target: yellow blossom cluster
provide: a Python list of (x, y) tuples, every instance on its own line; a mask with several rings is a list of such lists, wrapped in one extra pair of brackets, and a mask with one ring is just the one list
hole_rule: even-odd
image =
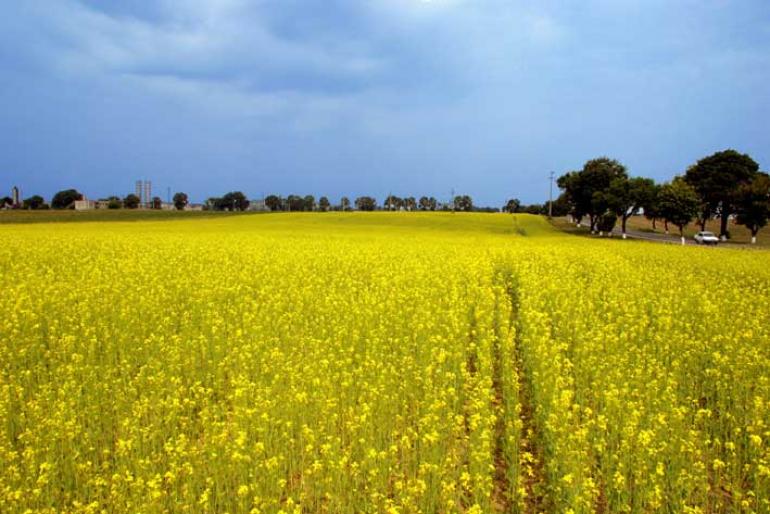
[(633, 512), (767, 512), (770, 508), (770, 271), (766, 253), (590, 240), (556, 233), (541, 217), (450, 213), (298, 213), (148, 222), (72, 223), (1, 226), (0, 372), (0, 512), (234, 513)]

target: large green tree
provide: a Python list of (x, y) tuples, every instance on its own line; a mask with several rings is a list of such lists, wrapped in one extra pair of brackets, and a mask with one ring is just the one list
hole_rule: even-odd
[(65, 209), (73, 207), (75, 201), (82, 199), (82, 194), (75, 189), (68, 189), (57, 192), (53, 197), (51, 203), (51, 207), (55, 209)]
[(630, 217), (636, 215), (645, 204), (649, 204), (649, 199), (655, 195), (655, 185), (652, 179), (639, 177), (629, 178), (621, 176), (613, 179), (605, 193), (605, 196), (608, 208), (621, 220), (622, 237), (626, 239), (626, 234), (627, 222)]
[(646, 218), (651, 221), (653, 230), (656, 230), (656, 221), (661, 218), (659, 202), (660, 185), (654, 184), (648, 196), (647, 196), (642, 204), (642, 209)]
[(751, 181), (758, 172), (759, 166), (749, 155), (740, 153), (732, 149), (728, 149), (714, 154), (699, 160), (686, 171), (685, 180), (694, 188), (700, 199), (698, 216), (701, 226), (701, 230), (705, 230), (706, 221), (714, 215), (720, 216), (720, 235), (723, 240), (729, 237), (728, 224), (729, 216), (735, 212), (736, 197), (740, 188)]
[(557, 184), (565, 193), (567, 202), (571, 205), (571, 213), (578, 223), (583, 217), (588, 216), (591, 230), (596, 231), (599, 217), (603, 215), (609, 207), (606, 194), (613, 180), (620, 178), (627, 178), (627, 168), (617, 160), (606, 157), (600, 157), (586, 162), (581, 170), (569, 172), (558, 179)]
[(679, 228), (680, 235), (682, 244), (685, 245), (684, 228), (697, 216), (700, 204), (699, 198), (696, 192), (692, 186), (680, 177), (676, 177), (671, 183), (665, 184), (660, 188), (659, 197), (660, 212), (665, 219)]
[(750, 183), (744, 184), (739, 188), (735, 200), (735, 205), (738, 223), (747, 227), (751, 233), (752, 237), (752, 244), (756, 243), (756, 237), (758, 232), (767, 224), (770, 217), (770, 176), (764, 172), (759, 172)]

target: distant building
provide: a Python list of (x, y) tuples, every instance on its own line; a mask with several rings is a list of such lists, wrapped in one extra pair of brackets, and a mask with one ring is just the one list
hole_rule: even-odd
[(74, 201), (74, 209), (77, 211), (81, 211), (92, 210), (96, 208), (97, 202), (92, 200), (88, 200), (84, 196), (83, 199)]
[(184, 209), (186, 211), (203, 211), (204, 209), (204, 205), (202, 204), (187, 204)]
[(12, 189), (12, 196), (11, 194), (12, 202), (12, 206), (15, 207), (19, 207), (22, 205), (20, 189), (16, 186), (15, 185)]
[(135, 183), (135, 194), (140, 200), (139, 208), (153, 209), (152, 192), (152, 182), (147, 180), (137, 180)]
[(250, 200), (249, 207), (246, 209), (249, 211), (268, 212), (271, 210), (265, 203), (264, 199), (258, 199), (256, 200)]

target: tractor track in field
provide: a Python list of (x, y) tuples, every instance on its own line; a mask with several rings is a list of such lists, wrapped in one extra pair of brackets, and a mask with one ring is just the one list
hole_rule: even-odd
[(519, 314), (520, 302), (518, 289), (514, 287), (509, 287), (508, 292), (512, 303), (511, 322), (515, 329), (514, 339), (515, 365), (518, 382), (519, 417), (521, 424), (521, 429), (518, 452), (520, 480), (525, 496), (517, 510), (522, 513), (533, 514), (552, 511), (546, 493), (547, 486), (544, 465), (544, 452), (541, 446), (541, 431), (537, 424), (535, 408), (533, 400), (533, 386), (525, 365), (523, 355), (522, 328)]
[(493, 348), (493, 406), (497, 417), (495, 427), (494, 466), (494, 478), (491, 502), (494, 512), (508, 513), (514, 512), (515, 500), (515, 484), (511, 484), (509, 478), (510, 463), (507, 458), (505, 450), (506, 428), (504, 391), (502, 381), (502, 361), (503, 357), (500, 346), (499, 341), (496, 341)]
[(540, 432), (535, 419), (535, 410), (532, 400), (532, 386), (522, 364), (520, 344), (517, 335), (516, 355), (519, 387), (519, 394), (521, 429), (521, 437), (519, 445), (519, 452), (521, 480), (526, 495), (524, 501), (522, 512), (527, 513), (533, 513), (550, 512), (546, 494), (546, 485), (544, 465), (544, 453), (540, 445)]
[[(514, 336), (513, 355), (504, 355), (498, 339), (493, 348), (493, 406), (498, 417), (495, 429), (494, 464), (494, 486), (492, 494), (491, 503), (494, 512), (517, 513), (537, 513), (550, 512), (550, 506), (547, 500), (543, 453), (540, 443), (540, 431), (536, 423), (534, 406), (532, 400), (532, 385), (523, 363), (518, 292), (515, 285), (509, 282), (506, 288), (511, 304), (510, 326), (514, 328)], [(511, 466), (517, 464), (506, 457), (506, 424), (505, 415), (506, 402), (503, 384), (503, 359), (513, 359), (517, 382), (519, 411), (511, 415), (518, 415), (521, 426), (519, 445), (517, 449), (518, 475), (512, 483)], [(521, 492), (516, 490), (523, 487), (524, 491), (524, 498), (520, 498)]]

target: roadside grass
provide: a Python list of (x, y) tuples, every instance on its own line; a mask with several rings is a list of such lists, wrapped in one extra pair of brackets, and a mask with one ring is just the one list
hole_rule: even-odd
[[(757, 234), (757, 243), (751, 246), (751, 234), (745, 227), (730, 221), (728, 226), (731, 236), (728, 244), (737, 246), (770, 248), (770, 229), (766, 226)], [(656, 222), (656, 228), (652, 227), (652, 222), (643, 216), (634, 216), (628, 220), (627, 230), (653, 234), (665, 235), (664, 224), (661, 220)], [(569, 222), (566, 217), (554, 217), (551, 222), (553, 226), (563, 232), (581, 235), (589, 235), (586, 226), (578, 227), (573, 223)], [(684, 234), (687, 239), (691, 239), (701, 229), (697, 223), (692, 223), (684, 229)], [(706, 225), (706, 229), (719, 235), (720, 224), (719, 220), (709, 220)], [(678, 229), (670, 225), (669, 236), (678, 237)], [(618, 223), (615, 228), (620, 228)]]

